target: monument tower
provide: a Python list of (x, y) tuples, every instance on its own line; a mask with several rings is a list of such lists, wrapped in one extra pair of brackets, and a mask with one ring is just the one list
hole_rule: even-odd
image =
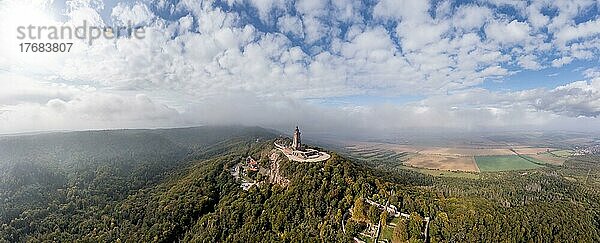
[(293, 137), (292, 148), (294, 150), (301, 150), (302, 147), (301, 144), (300, 132), (298, 126), (296, 126)]
[(292, 142), (290, 147), (289, 144), (289, 140), (284, 144), (278, 144), (278, 140), (274, 141), (274, 144), (277, 149), (287, 156), (290, 161), (305, 162), (321, 162), (329, 159), (331, 156), (325, 152), (321, 152), (313, 148), (303, 148), (301, 141), (301, 134), (298, 126), (297, 125), (294, 131)]

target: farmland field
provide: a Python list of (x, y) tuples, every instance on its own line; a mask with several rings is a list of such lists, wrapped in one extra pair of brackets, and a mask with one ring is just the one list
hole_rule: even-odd
[(569, 150), (554, 150), (556, 151), (551, 151), (548, 153), (552, 153), (550, 154), (560, 157), (568, 157), (572, 155), (573, 153), (573, 151)]
[(398, 167), (403, 169), (415, 171), (420, 173), (429, 175), (437, 177), (446, 177), (461, 178), (478, 179), (479, 177), (478, 173), (477, 172), (455, 171), (449, 171), (445, 170), (433, 169), (422, 168), (410, 166), (403, 165)]
[(509, 155), (514, 154), (507, 148), (470, 148), (462, 147), (464, 148), (446, 147), (422, 147), (419, 152), (420, 154), (441, 155), (469, 156), (497, 155)]
[(350, 146), (345, 148), (352, 154), (352, 156), (358, 159), (370, 161), (382, 161), (388, 163), (395, 163), (399, 165), (405, 160), (408, 153), (406, 152), (399, 152), (383, 147), (381, 147), (374, 145), (363, 146)]
[(545, 153), (545, 152), (550, 150), (550, 148), (541, 147), (543, 148), (535, 147), (516, 147), (512, 149), (516, 150), (514, 151), (520, 154), (534, 154)]
[(467, 156), (445, 155), (424, 155), (420, 154), (413, 157), (406, 162), (407, 165), (423, 168), (432, 169), (436, 169), (454, 171), (472, 171), (477, 172), (478, 170), (477, 166), (474, 161), (473, 156)]
[[(498, 145), (494, 146), (479, 146), (446, 147), (402, 145), (386, 143), (359, 142), (352, 144), (347, 144), (345, 148), (354, 158), (369, 161), (378, 165), (384, 165), (388, 167), (396, 167), (404, 165), (410, 168), (419, 168), (431, 170), (432, 174), (439, 175), (445, 171), (460, 171), (468, 173), (477, 172), (515, 170), (530, 169), (539, 167), (543, 164), (562, 165), (564, 161), (568, 158), (570, 151), (553, 149), (548, 147), (516, 146), (511, 147)], [(514, 154), (519, 154), (524, 157), (520, 157)], [(555, 154), (565, 155), (563, 157)]]
[(518, 156), (514, 155), (492, 155), (490, 156), (475, 156), (475, 160), (481, 172), (499, 171), (514, 170), (521, 170), (532, 169), (541, 167), (541, 166), (524, 159)]
[(561, 165), (565, 162), (567, 158), (565, 157), (561, 157), (554, 155), (555, 154), (545, 152), (545, 153), (534, 154), (530, 155), (526, 155), (526, 156), (540, 161), (544, 163), (552, 164), (557, 165)]

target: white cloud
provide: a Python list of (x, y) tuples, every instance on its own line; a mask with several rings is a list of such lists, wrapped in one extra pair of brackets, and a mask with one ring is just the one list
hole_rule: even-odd
[(419, 23), (426, 22), (430, 17), (427, 11), (430, 5), (428, 0), (419, 1), (403, 0), (382, 0), (374, 7), (373, 11), (373, 15), (377, 17), (397, 19), (401, 19), (402, 21)]
[(567, 26), (559, 30), (555, 35), (558, 42), (563, 44), (573, 40), (583, 38), (600, 35), (600, 19), (581, 23), (575, 26)]
[[(349, 43), (345, 43), (342, 47), (341, 52), (343, 56), (349, 59), (375, 59), (376, 62), (384, 61), (393, 56), (395, 52), (395, 48), (387, 32), (382, 28), (377, 28), (372, 30), (368, 30), (354, 37)], [(385, 60), (377, 60), (378, 57), (385, 57)]]
[(543, 110), (551, 111), (558, 114), (575, 117), (597, 117), (600, 113), (600, 78), (596, 78), (589, 82), (581, 81), (570, 83), (566, 85), (560, 86), (548, 92), (538, 99), (535, 104), (536, 108)]
[(532, 55), (526, 55), (519, 58), (518, 63), (520, 66), (526, 69), (534, 70), (538, 70), (542, 68), (542, 67), (536, 59), (536, 56)]
[(517, 0), (489, 0), (485, 1), (488, 2), (497, 6), (509, 6), (514, 7), (517, 11), (524, 9), (527, 3), (525, 1)]
[(303, 27), (301, 19), (296, 16), (294, 16), (284, 15), (278, 19), (277, 25), (282, 33), (290, 33), (298, 37), (303, 37)]
[(549, 31), (553, 33), (561, 29), (566, 26), (575, 24), (575, 22), (573, 19), (579, 14), (587, 10), (594, 4), (594, 0), (580, 0), (578, 1), (550, 1), (549, 3), (553, 9), (557, 10), (558, 14), (557, 16), (551, 18), (550, 22), (547, 27)]
[(97, 11), (103, 9), (102, 1), (70, 1), (66, 3), (70, 8), (67, 14), (69, 18), (68, 25), (81, 26), (84, 22), (90, 26), (105, 26), (105, 22)]
[(362, 17), (360, 13), (360, 8), (362, 7), (362, 3), (360, 1), (346, 0), (332, 0), (332, 4), (334, 9), (333, 15), (336, 19), (340, 21), (357, 22), (362, 22)]
[(549, 21), (549, 17), (541, 13), (541, 9), (542, 5), (537, 2), (534, 2), (534, 3), (527, 7), (527, 13), (528, 19), (532, 26), (536, 28), (544, 27)]
[(327, 2), (326, 1), (316, 0), (297, 0), (296, 3), (296, 8), (298, 12), (304, 15), (311, 16), (320, 16), (325, 15), (326, 11), (325, 7), (327, 6)]
[(52, 99), (62, 99), (64, 100), (71, 99), (82, 92), (95, 90), (94, 88), (87, 86), (76, 86), (68, 85), (51, 80), (40, 81), (27, 77), (19, 75), (4, 73), (0, 73), (0, 105), (16, 105), (24, 103), (44, 103)]
[(449, 26), (446, 24), (435, 24), (425, 23), (416, 25), (406, 24), (401, 23), (396, 29), (399, 37), (402, 41), (402, 47), (408, 51), (417, 50), (421, 49), (427, 45), (441, 40), (442, 35), (447, 31)]
[(327, 36), (328, 29), (326, 25), (325, 25), (318, 19), (314, 17), (304, 17), (303, 20), (304, 27), (305, 41), (308, 43), (313, 43)]
[(141, 94), (134, 95), (109, 93), (85, 87), (76, 87), (63, 84), (59, 85), (27, 80), (30, 85), (22, 84), (23, 88), (15, 88), (10, 90), (11, 94), (4, 93), (0, 102), (0, 129), (0, 133), (52, 130), (88, 129), (109, 128), (133, 128), (182, 125), (181, 114), (174, 109), (155, 102), (145, 95)]
[(118, 23), (119, 23), (123, 26), (127, 26), (130, 22), (134, 26), (148, 23), (150, 21), (154, 18), (154, 15), (148, 8), (144, 3), (137, 2), (132, 6), (127, 6), (126, 4), (120, 3), (112, 9), (111, 17)]
[[(45, 129), (32, 123), (16, 124), (18, 120), (48, 119), (47, 129), (134, 126), (152, 126), (186, 124), (242, 122), (246, 124), (281, 125), (299, 120), (328, 127), (338, 124), (355, 129), (377, 127), (394, 129), (405, 126), (440, 126), (466, 128), (488, 125), (498, 127), (514, 124), (539, 125), (560, 117), (597, 116), (597, 83), (575, 84), (551, 90), (536, 89), (519, 92), (493, 92), (475, 88), (486, 80), (499, 80), (525, 69), (534, 70), (561, 66), (579, 60), (593, 61), (600, 49), (600, 39), (595, 36), (595, 19), (575, 25), (574, 19), (588, 3), (528, 3), (519, 1), (511, 3), (523, 18), (498, 13), (491, 5), (475, 3), (455, 7), (448, 2), (410, 1), (381, 1), (367, 11), (360, 2), (343, 0), (324, 1), (308, 0), (295, 2), (296, 12), (286, 8), (285, 0), (249, 1), (263, 23), (256, 27), (235, 10), (225, 11), (214, 4), (200, 4), (196, 1), (181, 1), (174, 5), (163, 3), (161, 9), (178, 17), (172, 20), (162, 19), (142, 3), (120, 4), (108, 11), (116, 21), (132, 21), (146, 25), (146, 39), (96, 40), (92, 46), (77, 45), (69, 54), (26, 59), (24, 55), (1, 55), (0, 69), (12, 75), (0, 75), (0, 103), (4, 125), (17, 129)], [(332, 107), (305, 103), (306, 99), (329, 99), (333, 96), (399, 96), (408, 95), (425, 96), (421, 101), (404, 104), (350, 104)], [(66, 15), (71, 22), (87, 19), (101, 23), (102, 1), (80, 1), (71, 3)], [(557, 8), (558, 17), (541, 15), (541, 7)], [(593, 79), (597, 70), (585, 70), (586, 78)], [(370, 10), (375, 20), (366, 19), (362, 14)], [(287, 36), (300, 39), (303, 43), (297, 46)], [(12, 80), (23, 80), (19, 85), (12, 85)], [(0, 45), (2, 51), (13, 45)]]
[(486, 27), (485, 32), (488, 39), (502, 43), (521, 43), (528, 39), (530, 31), (529, 25), (525, 22), (521, 22), (514, 20), (508, 23), (506, 22), (495, 22), (491, 23)]
[(187, 32), (192, 31), (193, 23), (194, 20), (192, 16), (188, 15), (181, 17), (177, 22), (177, 23), (172, 24), (169, 26), (176, 29), (169, 31), (178, 34), (183, 34)]
[(263, 21), (268, 22), (270, 21), (270, 17), (269, 15), (272, 10), (276, 8), (283, 8), (285, 5), (285, 0), (250, 0), (250, 1), (254, 7), (255, 6), (258, 10), (258, 12), (260, 16)]
[(599, 78), (600, 76), (600, 68), (598, 67), (593, 67), (595, 68), (590, 68), (585, 70), (583, 73), (586, 78), (591, 78), (589, 79), (595, 78)]
[(567, 64), (571, 63), (573, 60), (573, 58), (569, 56), (564, 56), (566, 57), (561, 57), (553, 60), (552, 62), (552, 66), (555, 67), (560, 67)]
[(459, 7), (456, 13), (453, 17), (453, 22), (452, 20), (453, 25), (459, 28), (470, 30), (474, 28), (480, 28), (488, 20), (493, 17), (493, 13), (489, 8), (472, 5), (466, 5)]

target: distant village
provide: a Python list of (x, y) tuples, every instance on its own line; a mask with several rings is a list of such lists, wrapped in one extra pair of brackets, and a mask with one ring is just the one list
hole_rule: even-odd
[(584, 148), (576, 149), (575, 151), (575, 155), (596, 155), (600, 154), (600, 144), (598, 144), (596, 145), (591, 146)]

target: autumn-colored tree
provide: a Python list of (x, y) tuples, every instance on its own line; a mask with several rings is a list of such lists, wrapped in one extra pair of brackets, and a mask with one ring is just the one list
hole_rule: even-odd
[(408, 239), (407, 224), (405, 219), (401, 218), (394, 229), (393, 234), (393, 242), (406, 242)]
[(366, 211), (364, 200), (362, 197), (358, 197), (355, 199), (354, 206), (352, 212), (352, 216), (355, 220), (360, 221), (365, 221), (366, 219), (365, 211)]
[(385, 227), (388, 223), (389, 213), (385, 210), (384, 209), (380, 215), (380, 221), (382, 226)]
[(408, 228), (409, 238), (412, 240), (420, 238), (423, 224), (423, 220), (421, 216), (414, 212), (410, 214), (410, 216), (408, 224)]

